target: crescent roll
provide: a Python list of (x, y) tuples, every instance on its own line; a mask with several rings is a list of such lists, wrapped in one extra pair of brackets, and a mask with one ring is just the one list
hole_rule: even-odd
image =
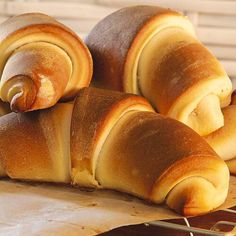
[(128, 92), (142, 95), (150, 101), (157, 111), (172, 118), (179, 120), (193, 129), (202, 136), (207, 135), (216, 130), (224, 125), (224, 118), (220, 108), (229, 105), (231, 92), (232, 88), (232, 84), (223, 67), (213, 54), (198, 40), (195, 34), (193, 26), (187, 18), (181, 14), (175, 11), (154, 6), (132, 6), (116, 11), (99, 22), (92, 30), (85, 41), (91, 51), (94, 61), (94, 85), (100, 87)]
[[(176, 120), (155, 113), (150, 105), (144, 98), (133, 95), (92, 88), (84, 88), (79, 93), (74, 104), (59, 104), (52, 108), (28, 113), (10, 113), (0, 118), (0, 174), (15, 179), (38, 181), (47, 181), (69, 183), (80, 186), (87, 187), (111, 189), (128, 193), (157, 204), (166, 203), (170, 208), (183, 215), (197, 215), (211, 211), (223, 203), (227, 195), (229, 183), (229, 170), (225, 163), (207, 143), (204, 139), (187, 126)], [(8, 148), (13, 142), (15, 148)]]
[(0, 26), (0, 50), (1, 54), (0, 61), (0, 96), (1, 100), (9, 103), (13, 111), (21, 112), (46, 108), (52, 106), (59, 100), (70, 100), (74, 98), (80, 88), (88, 86), (90, 82), (92, 74), (92, 59), (89, 51), (86, 46), (76, 34), (71, 30), (51, 17), (38, 13), (30, 13), (13, 17), (4, 22)]

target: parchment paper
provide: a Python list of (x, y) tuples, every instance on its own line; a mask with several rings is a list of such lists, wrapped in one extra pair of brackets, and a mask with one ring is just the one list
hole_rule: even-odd
[[(179, 218), (182, 217), (163, 206), (152, 205), (131, 196), (113, 191), (103, 190), (98, 190), (89, 192), (81, 191), (77, 188), (68, 187), (49, 184), (37, 184), (17, 182), (6, 180), (0, 180), (0, 235), (8, 236), (15, 235), (24, 236), (35, 235), (46, 236), (53, 235), (62, 236), (95, 235), (112, 229), (121, 226), (146, 222), (164, 219)], [(221, 208), (228, 208), (236, 205), (236, 177), (231, 177), (230, 188), (228, 199)]]

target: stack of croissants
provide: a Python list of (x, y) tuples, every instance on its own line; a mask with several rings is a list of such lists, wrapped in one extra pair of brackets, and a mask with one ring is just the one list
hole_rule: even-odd
[(176, 212), (188, 216), (200, 215), (214, 210), (224, 202), (228, 194), (230, 173), (236, 175), (236, 96), (233, 92), (232, 84), (223, 67), (213, 54), (197, 39), (193, 26), (185, 16), (175, 11), (154, 6), (132, 6), (116, 11), (99, 22), (88, 35), (84, 42), (71, 30), (51, 17), (38, 13), (23, 14), (9, 19), (0, 25), (0, 176), (20, 180), (66, 183), (81, 187), (110, 189), (128, 193), (153, 203), (161, 204), (165, 203)]

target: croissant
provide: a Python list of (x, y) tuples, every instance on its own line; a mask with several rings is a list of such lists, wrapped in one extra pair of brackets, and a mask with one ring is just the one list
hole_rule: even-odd
[(216, 130), (224, 125), (224, 120), (221, 108), (227, 106), (230, 102), (230, 97), (232, 88), (232, 84), (224, 69), (217, 59), (197, 39), (192, 25), (188, 19), (180, 13), (171, 10), (153, 6), (132, 6), (120, 10), (110, 15), (98, 23), (89, 34), (85, 41), (92, 54), (94, 61), (94, 75), (95, 81), (94, 86), (128, 92), (142, 95), (149, 100), (160, 113), (180, 121), (189, 126), (201, 135), (206, 135)]
[(1, 77), (0, 86), (0, 98), (4, 101), (10, 103), (11, 110), (21, 112), (45, 108), (52, 106), (59, 100), (68, 100), (73, 99), (80, 88), (88, 86), (90, 82), (92, 74), (92, 61), (90, 53), (86, 46), (75, 33), (65, 26), (54, 19), (46, 15), (37, 13), (30, 13), (17, 16), (9, 19), (0, 25), (0, 73)]
[(214, 132), (210, 134), (205, 137), (206, 140), (209, 144), (217, 153), (223, 160), (225, 160), (228, 166), (231, 173), (232, 174), (236, 175), (236, 144), (235, 146), (236, 140), (236, 110), (235, 95), (235, 91), (232, 95), (232, 101), (230, 106), (223, 108), (224, 122), (224, 126)]
[[(227, 166), (222, 159), (218, 157), (205, 140), (185, 125), (177, 121), (155, 113), (147, 101), (143, 98), (134, 95), (108, 91), (92, 88), (83, 88), (73, 104), (57, 104), (54, 108), (26, 113), (10, 113), (0, 118), (0, 151), (1, 175), (16, 179), (36, 181), (48, 181), (68, 183), (85, 187), (104, 188), (117, 190), (131, 194), (155, 203), (162, 203), (166, 202), (169, 207), (184, 215), (193, 215), (202, 214), (212, 210), (224, 202), (227, 195), (229, 180), (229, 172)], [(9, 149), (10, 143), (14, 143), (14, 148)]]

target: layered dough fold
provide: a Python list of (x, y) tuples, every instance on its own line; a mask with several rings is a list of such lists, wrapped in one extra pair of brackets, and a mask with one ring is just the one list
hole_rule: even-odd
[(87, 48), (77, 35), (68, 28), (47, 15), (35, 13), (25, 14), (13, 17), (1, 24), (0, 31), (0, 49), (1, 53), (0, 62), (0, 97), (4, 102), (9, 102), (12, 110), (21, 112), (45, 108), (52, 106), (59, 100), (68, 100), (73, 99), (80, 88), (88, 86), (90, 82), (92, 74), (92, 61), (90, 53)]
[(128, 112), (133, 110), (138, 111), (147, 111), (154, 112), (154, 111), (150, 104), (144, 99), (140, 97), (115, 91), (101, 90), (93, 88), (81, 90), (76, 99), (71, 123), (72, 136), (71, 134), (71, 156), (73, 165), (72, 168), (73, 183), (85, 186), (99, 186), (95, 176), (97, 165), (98, 157), (105, 141), (109, 136), (111, 131), (120, 118), (124, 116)]
[(142, 95), (149, 100), (152, 104), (160, 113), (180, 121), (188, 125), (202, 136), (207, 135), (223, 126), (224, 120), (221, 108), (227, 106), (230, 102), (230, 97), (232, 88), (232, 84), (224, 69), (217, 59), (197, 40), (193, 27), (189, 20), (181, 14), (170, 10), (152, 6), (135, 6), (122, 9), (108, 16), (97, 24), (87, 37), (86, 42), (94, 58), (95, 86), (110, 88)]
[(101, 151), (97, 167), (96, 176), (101, 186), (108, 188), (130, 193), (156, 203), (163, 203), (165, 200), (169, 207), (182, 214), (187, 215), (195, 215), (205, 213), (212, 210), (218, 205), (222, 203), (227, 195), (227, 187), (221, 180), (228, 180), (228, 170), (226, 166), (220, 158), (216, 156), (214, 151), (204, 142), (200, 136), (184, 125), (176, 121), (153, 113), (139, 112), (133, 111), (122, 117), (112, 131), (105, 143)]
[[(162, 203), (166, 202), (169, 207), (184, 215), (193, 215), (202, 214), (214, 209), (224, 202), (227, 195), (229, 180), (229, 172), (227, 166), (201, 137), (185, 125), (175, 120), (155, 113), (149, 103), (143, 98), (134, 95), (91, 88), (86, 88), (81, 90), (73, 104), (59, 104), (52, 108), (24, 114), (10, 113), (0, 118), (0, 171), (2, 176), (8, 176), (14, 179), (61, 182), (68, 183), (85, 187), (106, 188), (126, 192), (155, 203)], [(14, 143), (14, 148), (9, 149), (10, 143)]]
[(231, 173), (235, 175), (236, 175), (236, 103), (235, 105), (231, 105), (223, 109), (224, 121), (224, 126), (214, 132), (210, 134), (205, 137), (207, 141), (210, 145), (222, 159), (226, 161), (227, 164)]

